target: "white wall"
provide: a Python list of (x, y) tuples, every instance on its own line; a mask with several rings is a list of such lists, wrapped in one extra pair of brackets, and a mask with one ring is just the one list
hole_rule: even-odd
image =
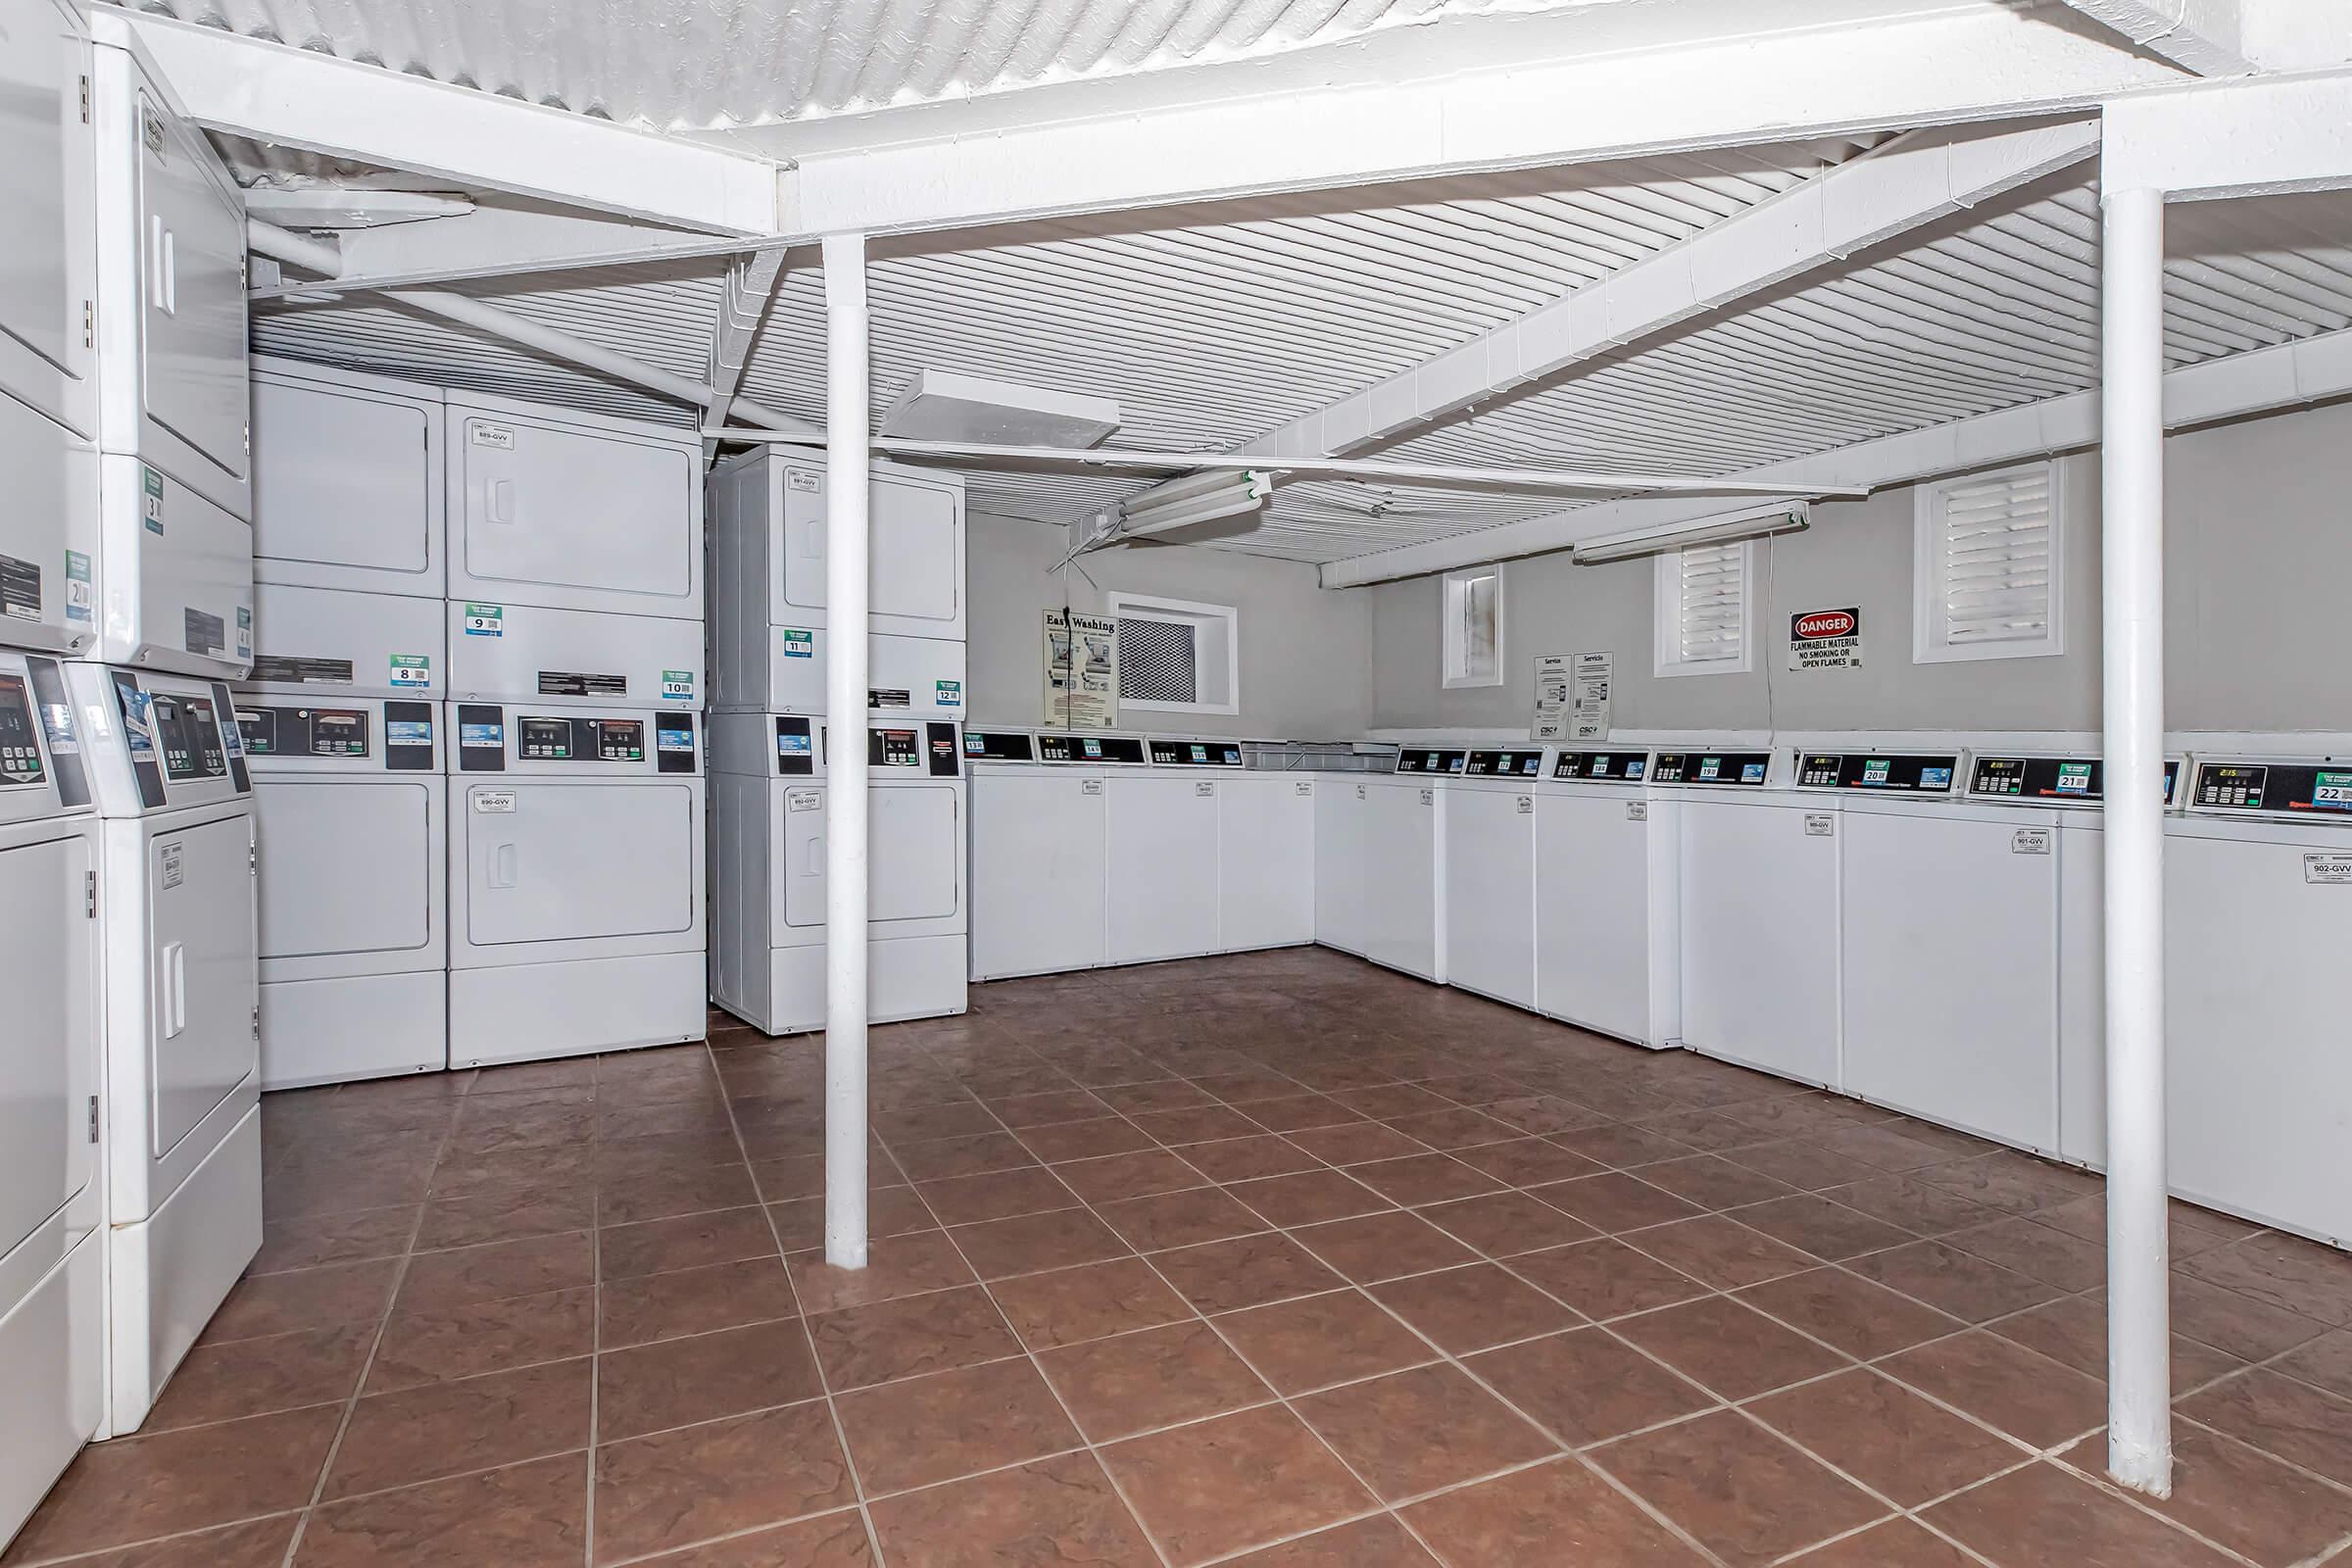
[(1371, 724), (1371, 596), (1367, 590), (1323, 591), (1312, 566), (1192, 546), (1146, 547), (1094, 553), (1059, 572), (1052, 569), (1069, 547), (1064, 527), (978, 514), (970, 517), (968, 648), (969, 722), (1031, 727), (1043, 721), (1043, 612), (1052, 608), (1101, 613), (1110, 591), (1152, 594), (1235, 607), (1239, 610), (1240, 713), (1233, 715), (1138, 712), (1121, 720), (1122, 728), (1258, 738), (1327, 739), (1359, 737)]
[[(1425, 577), (1372, 587), (1375, 728), (1527, 728), (1537, 655), (1609, 649), (1617, 655), (1612, 721), (1620, 729), (1943, 729), (2087, 730), (2099, 727), (2098, 460), (2087, 454), (2061, 462), (2067, 651), (2059, 657), (1927, 664), (1912, 663), (1912, 489), (1889, 490), (1859, 502), (1817, 505), (1812, 531), (1760, 545), (1756, 672), (1658, 679), (1651, 674), (1651, 563), (1574, 567), (1563, 554), (1510, 562), (1506, 573), (1507, 684), (1496, 689), (1441, 689), (1438, 578)], [(2352, 604), (2352, 404), (2181, 434), (2168, 441), (2168, 727), (2177, 730), (2352, 730), (2352, 679), (2345, 674), (2345, 628)], [(1861, 671), (1788, 671), (1786, 627), (1792, 612), (1850, 606), (1862, 609), (1865, 663)]]

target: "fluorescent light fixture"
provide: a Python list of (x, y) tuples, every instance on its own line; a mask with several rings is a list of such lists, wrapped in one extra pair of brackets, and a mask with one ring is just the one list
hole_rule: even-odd
[(1737, 542), (1775, 535), (1804, 531), (1810, 527), (1808, 503), (1791, 502), (1663, 523), (1581, 542), (1570, 552), (1573, 564), (1581, 565), (1611, 563), (1658, 555), (1688, 547)]
[(1261, 509), (1274, 488), (1271, 474), (1261, 469), (1197, 473), (1162, 483), (1120, 504), (1118, 535), (1126, 537), (1168, 531), (1251, 513)]

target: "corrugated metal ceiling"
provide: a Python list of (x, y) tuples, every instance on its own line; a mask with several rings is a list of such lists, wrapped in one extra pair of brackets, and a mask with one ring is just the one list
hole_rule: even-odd
[[(995, 92), (1049, 81), (1111, 77), (1203, 62), (1250, 58), (1330, 43), (1384, 27), (1489, 9), (1496, 0), (157, 0), (146, 7), (185, 20), (615, 121), (669, 131), (723, 129)], [(1545, 9), (1615, 3), (1622, 0), (1546, 0)]]

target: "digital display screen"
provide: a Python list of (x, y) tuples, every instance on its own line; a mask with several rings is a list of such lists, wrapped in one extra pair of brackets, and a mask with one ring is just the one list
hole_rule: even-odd
[(599, 719), (593, 721), (596, 735), (598, 760), (608, 761), (641, 761), (644, 757), (644, 725), (642, 720)]
[(540, 760), (569, 760), (571, 756), (571, 728), (568, 719), (538, 717), (523, 717), (519, 719), (520, 735), (519, 755), (525, 759)]
[(209, 698), (176, 696), (159, 693), (152, 696), (149, 712), (168, 779), (180, 782), (224, 777), (227, 771), (225, 752), (215, 710)]
[(363, 710), (317, 710), (310, 712), (310, 751), (312, 755), (325, 757), (367, 757), (369, 751), (368, 714)]

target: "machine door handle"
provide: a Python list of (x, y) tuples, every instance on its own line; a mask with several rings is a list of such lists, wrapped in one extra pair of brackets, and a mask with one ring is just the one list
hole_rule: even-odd
[(495, 846), (489, 885), (494, 888), (511, 889), (518, 887), (518, 848), (512, 842)]
[(488, 522), (509, 526), (515, 520), (514, 498), (514, 482), (511, 479), (498, 479), (487, 482), (486, 490), (486, 513)]
[(825, 839), (822, 834), (814, 834), (805, 840), (802, 870), (800, 874), (805, 877), (819, 878), (824, 876), (826, 868), (826, 854)]
[(801, 534), (801, 556), (808, 560), (819, 560), (824, 554), (826, 522), (822, 516), (808, 520), (804, 524)]
[(164, 983), (163, 1009), (164, 1035), (166, 1039), (175, 1038), (186, 1027), (186, 990), (184, 945), (174, 941), (164, 949)]
[(153, 301), (156, 307), (168, 315), (176, 315), (175, 251), (173, 234), (166, 225), (161, 215), (151, 218), (152, 244), (151, 249), (154, 261)]

